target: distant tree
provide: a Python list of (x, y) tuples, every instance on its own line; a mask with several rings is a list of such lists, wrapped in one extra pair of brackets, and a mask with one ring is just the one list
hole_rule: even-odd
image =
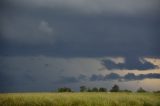
[(140, 93), (146, 92), (146, 90), (145, 90), (141, 87), (136, 91)]
[(86, 86), (80, 86), (80, 92), (84, 92), (88, 90), (87, 89)]
[(119, 86), (118, 85), (114, 85), (110, 91), (113, 92), (119, 92)]
[(98, 88), (94, 87), (92, 90), (92, 92), (98, 92)]
[(160, 93), (160, 90), (156, 91), (153, 92), (155, 93)]
[(103, 87), (99, 88), (99, 92), (106, 92), (108, 90), (105, 88), (101, 88)]
[(88, 87), (87, 92), (91, 92), (93, 91), (89, 88)]
[(120, 92), (133, 92), (130, 90), (124, 89), (126, 90), (120, 90)]
[(73, 91), (69, 88), (65, 87), (61, 88), (58, 88), (58, 92), (71, 92)]

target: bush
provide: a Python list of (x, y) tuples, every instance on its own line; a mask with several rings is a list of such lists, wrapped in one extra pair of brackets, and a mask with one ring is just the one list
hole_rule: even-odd
[(92, 90), (92, 92), (98, 92), (98, 88), (94, 87)]
[(140, 93), (146, 92), (146, 90), (145, 90), (141, 87), (136, 91)]
[(71, 92), (73, 91), (69, 88), (65, 87), (61, 88), (58, 88), (58, 92)]
[(80, 86), (80, 92), (84, 92), (88, 90), (87, 89), (86, 86)]
[(119, 92), (119, 86), (118, 85), (114, 85), (110, 91), (111, 92)]
[(120, 90), (120, 92), (133, 92), (130, 90), (124, 89), (126, 90)]
[(99, 88), (99, 92), (106, 92), (108, 90), (105, 88)]

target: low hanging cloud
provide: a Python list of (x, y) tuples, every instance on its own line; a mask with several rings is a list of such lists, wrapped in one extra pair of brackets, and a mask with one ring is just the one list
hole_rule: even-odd
[(92, 81), (100, 81), (115, 80), (125, 80), (123, 81), (137, 80), (152, 79), (160, 79), (160, 74), (159, 73), (155, 73), (141, 74), (136, 75), (133, 73), (129, 73), (123, 76), (120, 75), (116, 73), (111, 73), (109, 74), (103, 75), (99, 74), (99, 75), (94, 74), (89, 78), (91, 82)]
[(112, 73), (105, 75), (105, 76), (100, 74), (98, 75), (94, 74), (90, 77), (90, 81), (99, 81), (112, 80), (116, 80), (122, 77), (118, 74), (114, 73)]
[(79, 78), (81, 77), (76, 77), (72, 76), (66, 77), (62, 76), (64, 77), (60, 77), (60, 79), (54, 82), (56, 83), (65, 84), (74, 83), (78, 83), (86, 81), (113, 81), (111, 80), (126, 81), (138, 80), (151, 79), (160, 79), (160, 75), (159, 73), (155, 73), (141, 74), (136, 75), (133, 73), (129, 73), (123, 76), (120, 75), (116, 73), (112, 73), (104, 75), (100, 74), (94, 74), (89, 77), (89, 76), (82, 75), (86, 78), (84, 79)]
[(58, 79), (60, 80), (55, 81), (54, 83), (66, 84), (71, 83), (75, 83), (82, 82), (88, 80), (87, 76), (82, 74), (81, 73), (78, 77), (70, 76), (62, 76)]
[(127, 57), (126, 59), (125, 57), (125, 62), (123, 63), (116, 63), (113, 61), (108, 59), (104, 60), (102, 60), (102, 65), (104, 66), (109, 70), (145, 70), (156, 69), (159, 67), (153, 64), (153, 63), (147, 61), (147, 60), (140, 58), (142, 59), (140, 59), (136, 57)]
[(156, 78), (154, 79), (160, 79), (160, 74), (156, 73), (142, 74), (136, 75), (133, 73), (129, 73), (124, 76), (122, 77), (126, 80), (142, 80), (147, 78), (152, 79)]
[(60, 84), (58, 83), (62, 84), (75, 83), (79, 82), (79, 81), (76, 77), (70, 76), (72, 77), (65, 77), (67, 76), (63, 77), (65, 76), (61, 77), (58, 81), (53, 82), (56, 83)]

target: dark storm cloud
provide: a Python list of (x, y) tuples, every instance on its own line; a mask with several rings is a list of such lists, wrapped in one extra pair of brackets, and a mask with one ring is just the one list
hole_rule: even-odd
[[(51, 1), (49, 0), (46, 1), (42, 0), (41, 2), (37, 0), (32, 2), (31, 0), (22, 2), (21, 0), (17, 0), (13, 1), (7, 0), (3, 3), (5, 8), (1, 13), (2, 15), (1, 21), (3, 21), (2, 31), (3, 41), (5, 41), (6, 45), (2, 45), (0, 49), (5, 48), (0, 54), (1, 55), (49, 55), (57, 57), (91, 57), (114, 56), (124, 56), (128, 55), (135, 57), (135, 55), (139, 57), (144, 56), (159, 56), (160, 50), (158, 46), (159, 45), (159, 36), (160, 32), (159, 30), (160, 26), (159, 15), (158, 1), (156, 0), (147, 3), (143, 0), (143, 3), (139, 3), (138, 1), (125, 0), (121, 3), (116, 5), (115, 3), (120, 1), (116, 0), (112, 1), (106, 1), (100, 0), (98, 4), (94, 0), (93, 2), (89, 0), (88, 3), (86, 1), (76, 0), (75, 1), (69, 0), (67, 4), (64, 0), (64, 2), (60, 2), (56, 0)], [(82, 8), (84, 4), (88, 5), (83, 8), (93, 11), (94, 14), (84, 14)], [(74, 12), (69, 9), (70, 5), (74, 8), (78, 7), (81, 12), (78, 12), (76, 8)], [(142, 12), (145, 14), (137, 14)], [(137, 10), (138, 7), (141, 10)], [(103, 11), (98, 13), (97, 11)]]
[(101, 75), (97, 75), (93, 74), (90, 78), (91, 81), (99, 81), (112, 80), (116, 80), (122, 77), (118, 74), (114, 73), (109, 73), (111, 74), (108, 74), (104, 76), (100, 74)]
[(141, 59), (134, 57), (129, 57), (127, 58), (126, 58), (124, 63), (116, 63), (110, 60), (102, 60), (102, 65), (104, 65), (107, 69), (112, 70), (120, 69), (121, 70), (125, 70), (123, 69), (130, 70), (146, 70), (155, 69), (159, 67), (155, 65), (154, 64), (143, 59)]
[[(12, 90), (11, 86), (15, 85), (14, 84), (13, 80), (15, 80), (10, 76), (12, 75), (9, 75), (4, 72), (3, 73), (0, 69), (0, 92), (5, 92), (10, 90), (11, 88)], [(10, 79), (12, 78), (12, 80)], [(9, 87), (9, 86), (10, 86), (11, 87)]]
[[(9, 41), (12, 39), (8, 38), (6, 40), (7, 45), (2, 46), (1, 48), (8, 48), (0, 53), (2, 55), (6, 54), (11, 55), (49, 55), (59, 57), (90, 57), (113, 56), (124, 56), (128, 55), (133, 56), (159, 56), (160, 50), (158, 45), (160, 45), (158, 41), (159, 37), (159, 30), (155, 28), (156, 19), (146, 19), (145, 21), (145, 16), (142, 18), (119, 16), (109, 16), (105, 15), (91, 16), (84, 16), (80, 15), (72, 19), (71, 17), (75, 15), (70, 16), (65, 16), (69, 18), (59, 19), (52, 20), (58, 22), (52, 22), (57, 29), (56, 35), (54, 35), (53, 40), (55, 40), (53, 44), (48, 44), (49, 42), (44, 43), (40, 44), (41, 40), (46, 41), (49, 39), (50, 43), (52, 38), (50, 35), (48, 39), (44, 37), (46, 39), (36, 40), (32, 39), (32, 34), (29, 36), (25, 35), (23, 40), (27, 40), (21, 43), (24, 45), (17, 44), (18, 40), (19, 41), (23, 39), (17, 37), (15, 38), (17, 42)], [(16, 28), (17, 26), (17, 31), (22, 37), (23, 33), (18, 29), (22, 26), (17, 23)], [(32, 45), (37, 43), (39, 41), (38, 45)], [(11, 29), (14, 28), (14, 23), (13, 26)], [(30, 38), (32, 42), (30, 44)]]
[[(0, 49), (0, 56), (16, 57), (17, 56), (27, 57), (32, 56), (47, 56), (65, 58), (83, 57), (84, 58), (93, 57), (91, 58), (101, 57), (118, 56), (126, 58), (126, 64), (115, 64), (111, 62), (109, 68), (115, 69), (115, 68), (138, 69), (143, 70), (156, 68), (155, 66), (145, 60), (143, 65), (139, 60), (139, 57), (152, 56), (158, 57), (160, 53), (159, 44), (160, 46), (160, 15), (159, 0), (121, 0), (57, 0), (0, 0)], [(43, 73), (41, 67), (45, 65), (38, 64), (38, 68), (34, 64), (29, 67), (22, 61), (22, 69), (33, 68), (30, 73), (25, 73), (21, 70), (18, 72), (16, 67), (19, 66), (17, 58), (3, 68), (0, 67), (0, 84), (4, 88), (0, 87), (1, 90), (27, 90), (27, 88), (31, 90), (40, 89), (48, 89), (49, 83), (54, 81), (48, 78), (56, 77), (56, 72), (51, 73), (47, 72)], [(61, 84), (75, 83), (88, 80), (89, 78), (84, 75), (67, 77), (65, 75), (57, 81), (57, 84), (63, 83)], [(113, 73), (105, 76), (101, 75), (94, 75), (89, 79), (93, 81), (100, 80), (108, 80), (119, 79), (120, 75)], [(15, 64), (15, 71), (14, 75), (12, 69), (8, 70), (8, 65), (12, 64)], [(44, 71), (51, 66), (46, 63)], [(39, 83), (35, 83), (35, 77), (39, 79)], [(8, 86), (14, 85), (13, 89)], [(151, 77), (155, 77), (155, 75), (150, 75)], [(3, 59), (7, 61), (7, 57)], [(53, 66), (53, 70), (57, 70)], [(33, 77), (31, 73), (33, 73), (34, 73)], [(41, 61), (46, 61), (42, 59)], [(39, 61), (33, 63), (38, 63)]]
[(142, 80), (147, 78), (152, 79), (160, 79), (160, 74), (155, 73), (143, 74), (136, 75), (133, 73), (130, 73), (126, 74), (123, 78), (126, 80)]
[(76, 83), (80, 81), (75, 77), (67, 77), (65, 76), (64, 78), (64, 76), (60, 78), (61, 79), (55, 82), (56, 83), (66, 84), (69, 83)]
[(68, 76), (62, 76), (59, 80), (54, 82), (55, 83), (65, 84), (70, 83), (78, 83), (79, 82), (88, 80), (87, 76), (86, 76), (82, 74), (77, 77), (71, 76), (66, 77)]
[[(23, 86), (28, 84), (31, 83), (29, 84), (33, 83), (36, 83), (36, 81), (34, 77), (34, 76), (31, 75), (31, 74), (23, 72), (22, 74), (15, 73), (9, 72), (4, 71), (0, 70), (0, 92), (13, 92), (21, 90), (20, 91), (26, 90), (27, 92), (27, 89)], [(28, 90), (29, 92), (29, 89)]]
[(115, 73), (111, 73), (106, 75), (105, 76), (100, 74), (101, 75), (97, 75), (93, 74), (90, 78), (90, 81), (102, 81), (117, 80), (122, 80), (123, 78), (124, 81), (137, 80), (143, 80), (148, 78), (149, 79), (160, 79), (160, 74), (156, 73), (141, 74), (136, 75), (133, 73), (129, 73), (123, 76), (120, 75)]

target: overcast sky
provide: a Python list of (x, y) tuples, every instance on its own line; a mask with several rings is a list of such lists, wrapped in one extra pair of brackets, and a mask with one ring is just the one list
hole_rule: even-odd
[(79, 86), (84, 85), (90, 87), (105, 87), (109, 89), (115, 84), (119, 85), (121, 89), (128, 89), (135, 90), (140, 87), (151, 91), (160, 89), (160, 42), (160, 4), (159, 0), (1, 0), (0, 3), (0, 60), (0, 92), (32, 91), (53, 91), (60, 87), (70, 87), (75, 90), (79, 90)]

